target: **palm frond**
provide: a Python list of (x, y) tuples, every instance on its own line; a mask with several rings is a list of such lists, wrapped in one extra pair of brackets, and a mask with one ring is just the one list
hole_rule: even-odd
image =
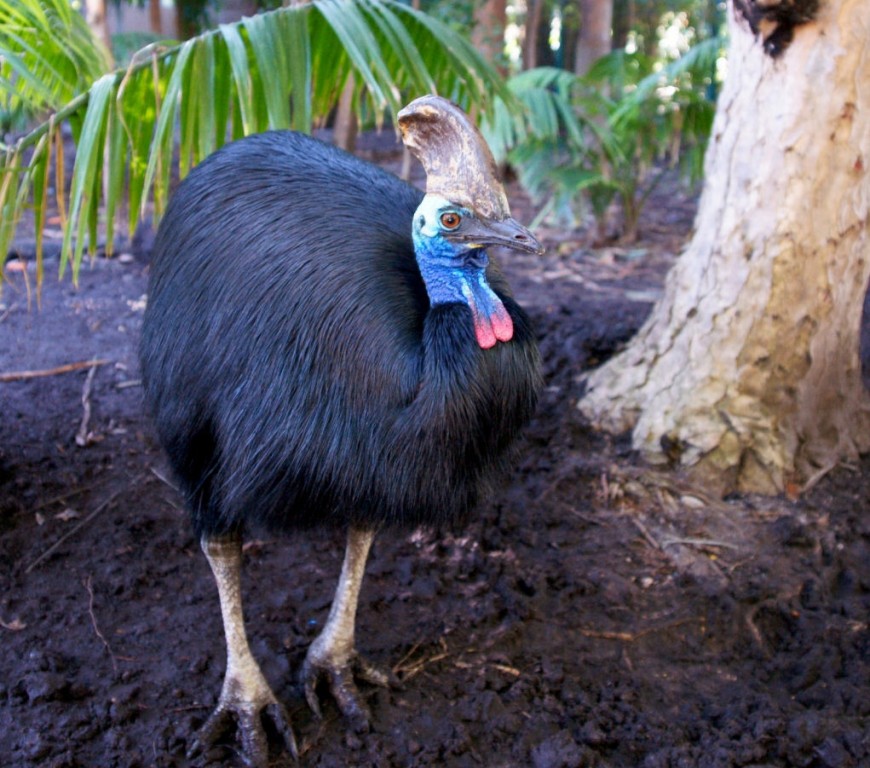
[(74, 10), (68, 0), (0, 0), (0, 106), (8, 110), (22, 106), (32, 113), (45, 109), (58, 109), (97, 79), (110, 67), (108, 54), (94, 38), (82, 15)]
[[(107, 74), (55, 112), (54, 116), (8, 148), (0, 170), (0, 208), (4, 213), (4, 226), (0, 227), (0, 254), (5, 252), (24, 205), (32, 204), (39, 221), (44, 221), (47, 202), (45, 179), (62, 122), (70, 123), (77, 147), (69, 199), (58, 199), (65, 212), (61, 270), (70, 260), (75, 279), (86, 247), (94, 253), (101, 214), (108, 239), (114, 232), (113, 216), (126, 201), (131, 230), (151, 199), (158, 219), (167, 200), (174, 161), (180, 176), (228, 140), (267, 129), (292, 128), (308, 131), (328, 118), (349, 78), (353, 77), (356, 105), (376, 124), (394, 116), (404, 101), (427, 92), (441, 93), (467, 108), (490, 109), (495, 98), (507, 112), (517, 105), (516, 97), (470, 43), (444, 24), (396, 0), (317, 0), (229, 23), (166, 50), (154, 45), (136, 54), (127, 68)], [(41, 77), (54, 59), (46, 56), (36, 75), (28, 62), (17, 64), (30, 75), (14, 75), (11, 86), (20, 99), (26, 87), (41, 99), (60, 93), (51, 77)], [(0, 13), (4, 7), (34, 9), (47, 0), (0, 0)], [(20, 50), (30, 56), (36, 42), (26, 38)], [(38, 103), (57, 106), (57, 99)], [(59, 5), (67, 0), (48, 0)]]
[(498, 160), (509, 160), (532, 199), (545, 205), (540, 216), (555, 214), (571, 222), (573, 202), (584, 196), (596, 216), (603, 214), (611, 199), (618, 194), (632, 217), (637, 213), (656, 184), (649, 171), (660, 161), (679, 162), (683, 171), (693, 181), (699, 178), (715, 107), (707, 92), (723, 45), (719, 39), (709, 39), (695, 46), (679, 59), (661, 66), (639, 52), (614, 51), (598, 60), (584, 77), (549, 68), (532, 69), (510, 78), (507, 85), (524, 109), (513, 112), (502, 108), (498, 100), (482, 128)]
[(541, 67), (522, 72), (509, 79), (508, 86), (512, 100), (520, 104), (518, 109), (499, 96), (490, 111), (482, 121), (481, 129), (489, 144), (497, 161), (501, 162), (506, 158), (510, 149), (529, 139), (548, 140), (557, 139), (563, 130), (572, 138), (580, 142), (582, 114), (573, 109), (573, 100), (578, 78), (572, 73), (553, 67)]
[[(702, 94), (698, 84), (711, 77), (714, 71), (717, 58), (722, 55), (723, 41), (718, 37), (712, 37), (697, 43), (677, 59), (670, 62), (659, 70), (650, 72), (648, 67), (637, 67), (632, 91), (626, 94), (621, 103), (614, 112), (612, 118), (615, 123), (629, 120), (640, 104), (648, 101), (655, 90), (665, 84), (681, 86), (682, 91), (692, 97)], [(611, 57), (605, 57), (602, 62)]]

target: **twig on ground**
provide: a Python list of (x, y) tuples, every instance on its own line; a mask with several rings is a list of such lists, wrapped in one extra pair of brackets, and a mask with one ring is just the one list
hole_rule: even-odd
[(577, 630), (584, 636), (597, 639), (616, 640), (627, 642), (633, 642), (637, 639), (638, 635), (626, 632), (604, 631), (582, 629)]
[(722, 541), (700, 538), (690, 538), (672, 538), (664, 539), (661, 543), (662, 548), (672, 545), (685, 545), (696, 546), (700, 548), (711, 547), (726, 548), (736, 550), (740, 548), (732, 543)]
[(82, 581), (89, 595), (89, 605), (88, 609), (94, 631), (105, 647), (109, 655), (112, 662), (113, 672), (117, 675), (117, 660), (108, 642), (105, 637), (99, 629), (94, 611), (94, 595), (91, 582), (91, 576), (89, 575)]
[(414, 644), (406, 654), (393, 666), (393, 670), (394, 674), (403, 667), (404, 663), (412, 656), (414, 655), (422, 643), (419, 641)]
[(110, 480), (103, 480), (100, 482), (86, 486), (81, 486), (58, 496), (53, 497), (40, 503), (31, 509), (31, 512), (34, 513), (48, 507), (58, 503), (65, 502), (74, 497), (86, 492), (93, 491), (106, 485)]
[(665, 632), (687, 624), (703, 622), (701, 618), (695, 617), (689, 617), (666, 624), (646, 628), (634, 633), (622, 632), (612, 632), (583, 629), (579, 629), (580, 633), (585, 636), (594, 638), (618, 640), (629, 642), (634, 642), (648, 635), (656, 633)]
[[(126, 490), (128, 486), (126, 486), (117, 490), (102, 502), (89, 514), (71, 529), (61, 537), (25, 569), (25, 573), (29, 573), (38, 565), (49, 556), (63, 543), (91, 521), (101, 512), (113, 502), (120, 494)], [(129, 485), (135, 484), (143, 475), (138, 475)]]
[(176, 492), (180, 492), (180, 489), (174, 483), (158, 470), (152, 466), (148, 468), (152, 474), (167, 486)]
[(104, 365), (110, 362), (109, 360), (96, 359), (94, 360), (84, 361), (62, 365), (54, 368), (39, 370), (29, 370), (14, 372), (0, 373), (0, 383), (20, 381), (56, 375)]
[(756, 616), (760, 609), (766, 605), (767, 601), (757, 604), (745, 617), (745, 621), (750, 635), (760, 649), (766, 656), (770, 656), (770, 650), (755, 622)]
[(410, 679), (418, 674), (431, 664), (444, 659), (450, 655), (446, 642), (442, 636), (438, 641), (442, 651), (431, 656), (422, 658), (411, 664), (404, 666), (405, 663), (414, 652), (419, 647), (420, 643), (415, 644), (412, 648), (392, 669), (393, 674), (399, 677), (400, 673), (403, 681)]
[(97, 370), (97, 366), (92, 366), (88, 372), (83, 388), (81, 400), (83, 408), (83, 417), (78, 431), (75, 437), (75, 444), (83, 448), (93, 442), (93, 433), (89, 432), (88, 428), (91, 412), (90, 397), (93, 380)]
[(523, 674), (520, 669), (503, 664), (498, 663), (494, 663), (490, 665), (498, 671), (513, 677), (519, 677)]
[(637, 517), (632, 517), (631, 519), (632, 523), (636, 526), (643, 536), (653, 549), (662, 550), (662, 545), (654, 537), (642, 521)]

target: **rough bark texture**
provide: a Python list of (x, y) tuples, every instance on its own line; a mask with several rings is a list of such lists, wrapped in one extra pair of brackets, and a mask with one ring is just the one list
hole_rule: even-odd
[(870, 274), (870, 238), (867, 233), (870, 186), (870, 51), (866, 45), (870, 6), (865, 0), (832, 0), (821, 7), (816, 20), (795, 29), (791, 45), (777, 58), (768, 55), (745, 22), (729, 14), (731, 32), (730, 73), (721, 96), (706, 164), (706, 179), (693, 238), (668, 277), (664, 297), (626, 350), (590, 376), (580, 408), (596, 425), (614, 431), (633, 429), (633, 444), (655, 461), (677, 461), (718, 490), (795, 491), (811, 483), (840, 461), (870, 449), (870, 399), (862, 383), (859, 350), (862, 305)]

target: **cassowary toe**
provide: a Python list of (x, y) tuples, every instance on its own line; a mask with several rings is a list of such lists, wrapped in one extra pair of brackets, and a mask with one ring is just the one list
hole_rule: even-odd
[(339, 709), (355, 731), (364, 732), (369, 730), (371, 717), (369, 709), (356, 684), (357, 680), (381, 687), (394, 687), (399, 684), (392, 674), (375, 666), (353, 651), (347, 660), (341, 661), (327, 654), (318, 654), (313, 645), (306, 658), (301, 671), (301, 679), (307, 702), (317, 718), (321, 718), (320, 698), (317, 690), (320, 683), (324, 682), (335, 700)]

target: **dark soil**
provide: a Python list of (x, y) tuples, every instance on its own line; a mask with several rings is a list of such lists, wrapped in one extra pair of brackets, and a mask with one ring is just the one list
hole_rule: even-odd
[[(293, 719), (303, 766), (641, 766), (645, 768), (768, 766), (827, 768), (870, 765), (870, 459), (836, 469), (801, 499), (736, 497), (723, 502), (637, 461), (626, 440), (592, 432), (575, 409), (582, 372), (610, 355), (639, 327), (691, 225), (693, 202), (672, 188), (651, 203), (637, 246), (588, 249), (579, 235), (547, 230), (548, 255), (542, 259), (512, 258), (506, 265), (516, 292), (537, 323), (548, 385), (512, 476), (461, 534), (382, 537), (375, 545), (361, 596), (357, 644), (374, 662), (393, 668), (402, 686), (393, 690), (364, 688), (374, 716), (370, 733), (351, 733), (330, 703), (320, 723), (309, 713), (296, 681), (300, 661), (327, 614), (343, 552), (343, 534), (324, 530), (284, 540), (254, 540), (246, 545), (244, 587), (251, 646)], [(146, 289), (147, 261), (129, 256), (84, 267), (79, 288), (47, 278), (40, 308), (29, 309), (20, 264), (11, 261), (0, 305), (0, 372), (46, 369), (96, 358), (104, 365), (0, 385), (0, 765), (45, 767), (241, 765), (231, 744), (189, 761), (185, 749), (216, 701), (224, 670), (224, 643), (216, 591), (143, 410), (135, 353)], [(530, 211), (518, 197), (518, 217), (528, 222)]]

